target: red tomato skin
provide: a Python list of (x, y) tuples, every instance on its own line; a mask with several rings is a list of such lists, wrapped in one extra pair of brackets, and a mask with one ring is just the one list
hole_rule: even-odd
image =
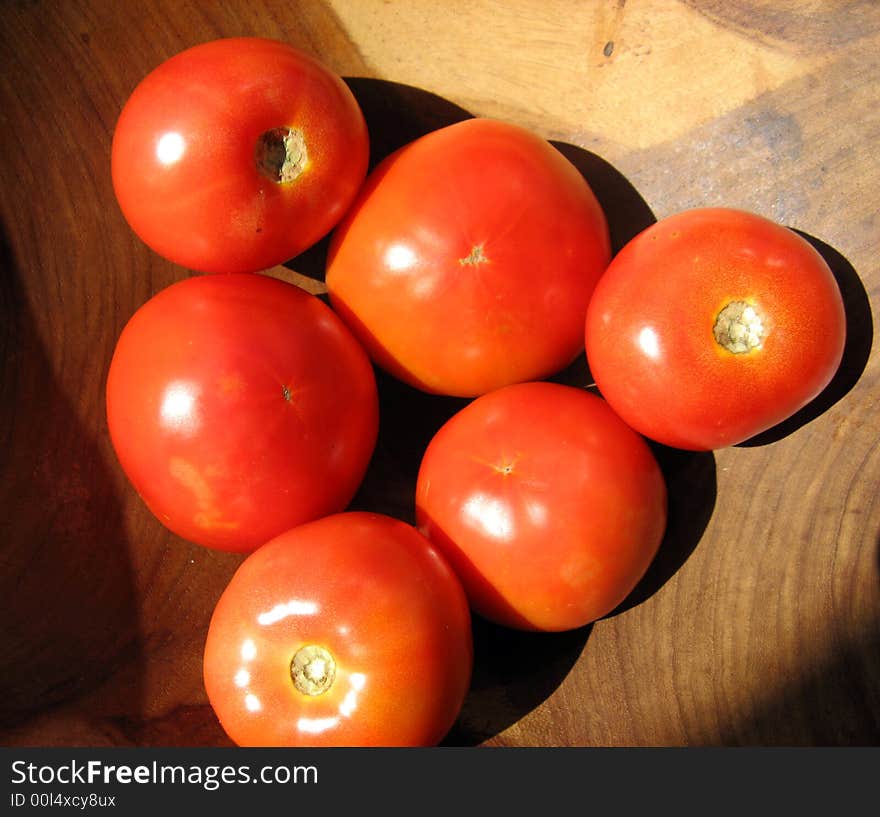
[[(204, 682), (209, 699), (228, 736), (240, 746), (429, 746), (439, 743), (456, 720), (469, 686), (473, 661), (470, 613), (460, 582), (437, 550), (412, 526), (384, 515), (348, 511), (308, 523), (279, 536), (245, 559), (218, 601), (209, 626), (204, 653)], [(293, 655), (304, 645), (318, 645), (328, 650), (337, 663), (334, 682), (324, 694), (306, 696), (292, 685), (290, 670)]]
[(371, 173), (356, 201), (331, 237), (326, 278), (331, 301), (381, 368), (420, 390), (469, 398), (510, 383), (549, 376), (567, 366), (583, 349), (583, 320), (591, 291), (610, 259), (610, 242), (605, 214), (585, 179), (549, 142), (518, 126), (488, 119), (470, 119), (432, 132), (390, 155)]
[[(666, 217), (637, 236), (617, 254), (594, 292), (585, 323), (585, 344), (589, 366), (600, 392), (627, 423), (647, 437), (672, 447), (693, 450), (713, 450), (740, 443), (782, 422), (818, 395), (829, 383), (841, 362), (846, 335), (846, 317), (840, 290), (825, 260), (806, 240), (793, 231), (759, 215), (729, 208), (698, 208)], [(717, 344), (712, 330), (719, 311), (732, 300), (752, 304), (760, 311), (767, 334), (760, 347), (738, 355)]]
[(666, 527), (667, 499), (665, 479), (645, 440), (625, 425), (601, 398), (575, 387), (543, 382), (512, 385), (477, 398), (442, 426), (426, 449), (417, 478), (416, 501), (418, 528), (445, 554), (465, 586), (473, 610), (496, 623), (522, 630), (559, 631), (580, 627), (608, 614), (626, 598), (646, 571), (659, 547)]
[[(244, 37), (215, 40), (189, 48), (158, 66), (139, 83), (123, 107), (115, 127), (111, 153), (112, 182), (120, 208), (135, 233), (158, 254), (182, 266), (202, 272), (258, 272), (291, 259), (326, 235), (342, 216), (365, 178), (370, 151), (366, 122), (353, 95), (343, 80), (303, 51), (270, 39)], [(302, 132), (309, 158), (302, 175), (283, 185), (258, 172), (254, 149), (261, 134), (282, 126)]]
[(121, 332), (107, 375), (106, 404), (110, 437), (122, 469), (149, 508), (170, 530), (193, 542), (221, 550), (247, 552), (290, 527), (345, 508), (361, 483), (374, 447), (378, 429), (378, 397), (373, 369), (365, 353), (333, 312), (317, 298), (291, 284), (262, 274), (196, 275), (165, 288), (139, 308)]

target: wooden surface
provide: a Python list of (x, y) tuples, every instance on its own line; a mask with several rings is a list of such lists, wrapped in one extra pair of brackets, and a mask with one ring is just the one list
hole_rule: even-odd
[[(751, 444), (707, 454), (664, 453), (671, 498), (670, 528), (652, 571), (621, 610), (585, 629), (558, 635), (524, 635), (476, 622), (476, 666), (472, 691), (448, 743), (471, 745), (876, 745), (880, 736), (880, 478), (878, 357), (871, 351), (880, 287), (880, 6), (871, 0), (682, 0), (413, 2), (252, 0), (150, 2), (5, 0), (0, 7), (0, 212), (2, 223), (0, 472), (0, 744), (227, 745), (207, 703), (200, 675), (201, 650), (211, 607), (240, 558), (207, 551), (175, 538), (157, 523), (125, 482), (110, 447), (103, 409), (103, 382), (117, 334), (133, 311), (155, 291), (188, 274), (150, 252), (128, 228), (113, 200), (108, 156), (116, 116), (135, 84), (159, 62), (188, 46), (225, 35), (278, 37), (312, 52), (349, 80), (369, 119), (375, 159), (418, 134), (473, 114), (519, 122), (554, 141), (585, 174), (609, 212), (616, 247), (653, 219), (696, 205), (729, 205), (760, 212), (810, 236), (831, 263), (846, 299), (849, 337), (843, 364), (831, 388), (794, 420)], [(422, 448), (456, 402), (423, 397), (383, 378), (383, 425), (375, 460), (355, 505), (411, 517), (412, 480)], [(297, 281), (296, 270), (321, 278), (321, 248), (271, 273)], [(577, 383), (586, 373), (577, 365), (560, 377)]]

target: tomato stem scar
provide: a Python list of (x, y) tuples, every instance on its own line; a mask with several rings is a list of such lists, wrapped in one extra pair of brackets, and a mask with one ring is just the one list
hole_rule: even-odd
[(491, 466), (495, 472), (504, 476), (508, 476), (514, 472), (517, 464), (521, 458), (521, 455), (517, 455), (512, 458), (504, 458), (495, 463), (491, 463)]
[(290, 402), (292, 399), (292, 392), (289, 386), (285, 385), (282, 385), (282, 396), (285, 401)]
[(316, 696), (324, 693), (331, 687), (335, 678), (336, 664), (332, 654), (325, 648), (319, 645), (309, 644), (299, 648), (291, 660), (290, 669), (291, 678), (296, 689), (305, 695)]
[(763, 320), (758, 310), (752, 305), (744, 301), (738, 300), (729, 303), (718, 313), (712, 330), (716, 341), (721, 347), (734, 354), (743, 354), (755, 349), (760, 349), (767, 333)]
[(488, 263), (489, 259), (485, 255), (483, 251), (484, 243), (473, 245), (468, 256), (459, 259), (460, 265), (465, 266), (465, 265), (474, 266), (481, 264)]
[(277, 183), (290, 183), (300, 176), (304, 169), (308, 159), (305, 140), (301, 130), (284, 127), (269, 129), (258, 138), (255, 148), (255, 161), (259, 172)]

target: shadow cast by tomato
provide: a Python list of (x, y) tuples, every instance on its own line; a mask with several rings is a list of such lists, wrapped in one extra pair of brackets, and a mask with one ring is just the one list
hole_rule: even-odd
[(880, 624), (870, 621), (856, 633), (841, 633), (821, 660), (807, 662), (795, 672), (790, 672), (776, 684), (758, 692), (750, 709), (739, 718), (724, 725), (718, 743), (725, 746), (800, 747), (877, 747), (880, 743), (880, 722), (877, 718), (877, 674), (880, 669)]
[(373, 456), (360, 487), (349, 508), (388, 514), (415, 525), (415, 489), (418, 472), (424, 452), (433, 436), (442, 425), (468, 403), (470, 399), (428, 394), (403, 383), (380, 369), (375, 369), (379, 398), (379, 430)]
[[(373, 170), (385, 157), (412, 141), (432, 131), (474, 117), (467, 110), (437, 95), (413, 86), (369, 77), (344, 77), (345, 81), (357, 100), (364, 115), (370, 137), (370, 150), (369, 171)], [(323, 281), (331, 233), (312, 247), (283, 265), (316, 280)]]
[[(473, 621), (475, 660), (471, 686), (458, 719), (442, 744), (446, 746), (474, 746), (491, 741), (550, 697), (567, 676), (580, 657), (592, 629), (592, 625), (561, 632), (536, 632), (513, 629), (501, 626), (475, 615)], [(503, 746), (503, 738), (496, 742)]]
[(645, 574), (627, 598), (604, 618), (614, 617), (646, 601), (664, 586), (682, 567), (698, 545), (712, 517), (717, 496), (717, 480), (715, 459), (713, 452), (693, 452), (671, 448), (648, 441), (666, 480), (668, 499), (667, 527), (657, 553)]
[(531, 628), (527, 620), (476, 570), (468, 557), (434, 520), (430, 520), (431, 538), (456, 566), (467, 565), (475, 594), (507, 621), (508, 626), (498, 624), (472, 611), (472, 629), (474, 641), (474, 665), (470, 688), (456, 723), (444, 741), (444, 745), (476, 745), (492, 740), (543, 702), (557, 689), (577, 661), (591, 630), (591, 625), (559, 632), (537, 631)]
[[(68, 711), (57, 719), (53, 709), (73, 703), (112, 677), (124, 665), (142, 662), (135, 581), (128, 555), (126, 528), (104, 450), (77, 415), (72, 398), (56, 381), (51, 355), (39, 333), (26, 292), (27, 287), (4, 232), (0, 231), (0, 262), (5, 273), (0, 281), (0, 345), (3, 349), (0, 388), (4, 396), (0, 427), (4, 453), (0, 496), (5, 522), (1, 553), (4, 565), (0, 585), (5, 610), (0, 640), (0, 739), (4, 745), (76, 745), (109, 739), (102, 725), (92, 722), (89, 712)], [(128, 693), (131, 711), (139, 711), (143, 694), (135, 671)]]
[[(365, 77), (345, 77), (345, 81), (358, 101), (365, 118), (370, 136), (370, 171), (394, 151), (431, 132), (474, 117), (473, 113), (438, 95), (417, 87), (381, 79)], [(549, 141), (573, 165), (589, 184), (604, 211), (609, 226), (612, 254), (616, 254), (630, 239), (656, 221), (654, 214), (632, 183), (610, 163), (598, 155), (578, 146), (556, 140)], [(284, 265), (316, 280), (324, 281), (329, 235), (311, 248)]]
[[(633, 184), (611, 164), (596, 154), (568, 143), (551, 142), (577, 169), (590, 186), (604, 211), (608, 224), (613, 258), (630, 240), (657, 221), (655, 215)], [(562, 384), (583, 387), (593, 384), (593, 379), (585, 353), (582, 351), (567, 367), (548, 379)]]
[(572, 144), (553, 140), (551, 142), (577, 169), (590, 186), (601, 206), (608, 222), (611, 244), (612, 256), (616, 255), (630, 240), (657, 221), (652, 210), (633, 184), (615, 167), (599, 155)]
[(830, 382), (820, 394), (793, 415), (777, 425), (739, 444), (743, 447), (761, 446), (781, 440), (817, 418), (842, 399), (858, 382), (867, 365), (873, 342), (873, 321), (870, 300), (860, 277), (852, 265), (839, 251), (817, 238), (798, 230), (794, 230), (806, 240), (822, 255), (834, 275), (842, 296), (846, 319), (846, 338), (841, 362)]

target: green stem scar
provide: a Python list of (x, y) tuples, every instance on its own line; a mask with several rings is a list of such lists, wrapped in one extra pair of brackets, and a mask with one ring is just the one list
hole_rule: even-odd
[(768, 333), (765, 321), (757, 309), (752, 305), (744, 301), (732, 301), (719, 311), (713, 327), (714, 338), (721, 347), (734, 354), (744, 354), (756, 349), (760, 349)]
[(461, 266), (475, 266), (481, 264), (488, 263), (489, 259), (485, 255), (483, 249), (485, 244), (481, 243), (472, 247), (468, 256), (458, 259)]
[(325, 648), (319, 645), (310, 644), (300, 647), (294, 655), (290, 665), (290, 674), (295, 688), (305, 695), (316, 696), (324, 693), (332, 686), (336, 672), (336, 664), (332, 654)]

